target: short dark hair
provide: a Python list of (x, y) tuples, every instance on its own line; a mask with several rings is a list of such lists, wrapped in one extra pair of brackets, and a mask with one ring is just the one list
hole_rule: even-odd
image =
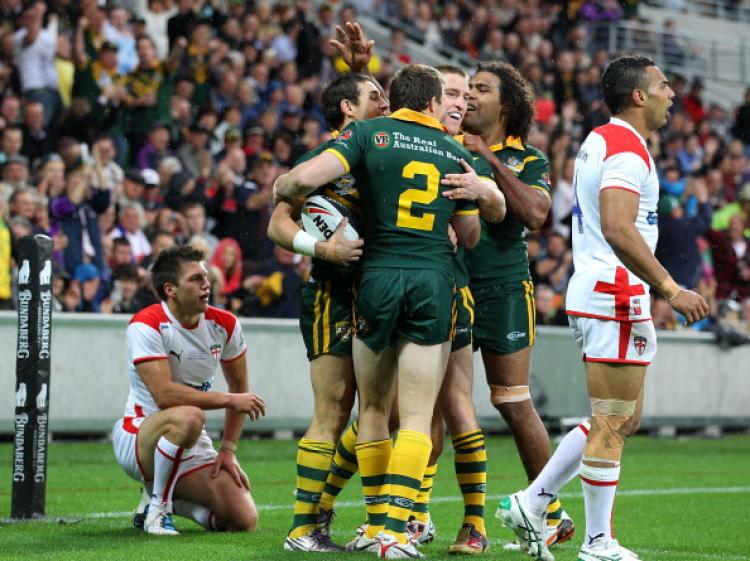
[(405, 108), (421, 112), (427, 108), (432, 98), (442, 99), (443, 81), (441, 74), (438, 70), (430, 66), (419, 64), (412, 64), (404, 67), (395, 75), (390, 88), (390, 103), (392, 111)]
[(174, 285), (178, 285), (182, 264), (186, 262), (199, 262), (204, 260), (204, 256), (202, 252), (186, 245), (174, 246), (163, 250), (157, 255), (150, 272), (154, 288), (161, 300), (166, 301), (168, 298), (163, 286), (166, 282)]
[(646, 89), (646, 67), (655, 66), (655, 62), (650, 58), (638, 55), (620, 57), (611, 62), (604, 72), (602, 79), (602, 92), (605, 103), (613, 115), (619, 114), (629, 106), (632, 92), (636, 88)]
[(340, 130), (344, 124), (345, 117), (341, 110), (341, 101), (348, 100), (356, 107), (359, 102), (359, 84), (370, 80), (371, 79), (359, 73), (346, 73), (338, 76), (331, 81), (323, 90), (321, 94), (321, 100), (323, 115), (329, 127), (334, 130)]
[(129, 241), (126, 237), (122, 236), (118, 237), (117, 237), (112, 240), (112, 246), (113, 250), (116, 248), (121, 246), (131, 248), (131, 245)]
[(505, 110), (507, 118), (506, 129), (506, 135), (519, 137), (524, 143), (528, 136), (534, 117), (534, 110), (535, 100), (532, 86), (515, 67), (507, 63), (498, 61), (482, 62), (477, 67), (477, 72), (487, 72), (495, 75), (499, 80), (499, 92), (500, 102)]
[(137, 266), (133, 265), (117, 265), (112, 272), (112, 277), (114, 280), (127, 281), (131, 281), (138, 282), (139, 278)]
[(468, 79), (468, 73), (462, 68), (454, 65), (446, 64), (436, 65), (434, 68), (442, 74), (455, 74), (463, 77)]

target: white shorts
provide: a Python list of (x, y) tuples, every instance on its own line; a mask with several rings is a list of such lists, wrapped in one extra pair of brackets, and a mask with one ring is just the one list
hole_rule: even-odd
[[(113, 442), (114, 452), (118, 463), (129, 476), (139, 482), (143, 483), (152, 481), (152, 477), (148, 477), (144, 472), (138, 456), (137, 440), (139, 427), (146, 417), (125, 417), (116, 421), (113, 430)], [(195, 446), (185, 452), (178, 469), (177, 482), (188, 474), (213, 464), (217, 455), (210, 438), (204, 429)]]
[(657, 348), (655, 329), (652, 320), (637, 322), (622, 322), (614, 320), (605, 320), (568, 315), (568, 319), (578, 345), (583, 354), (583, 360), (587, 362), (601, 362), (640, 365), (649, 365), (655, 355)]

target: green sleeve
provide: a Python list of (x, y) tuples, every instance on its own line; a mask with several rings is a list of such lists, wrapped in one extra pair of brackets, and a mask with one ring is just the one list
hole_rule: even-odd
[(526, 156), (527, 162), (518, 179), (529, 186), (541, 189), (548, 193), (550, 192), (549, 177), (550, 168), (547, 158), (540, 152), (533, 152)]
[(330, 146), (326, 151), (332, 153), (337, 156), (344, 165), (347, 174), (358, 165), (363, 158), (366, 151), (367, 143), (366, 133), (363, 130), (363, 123), (355, 122), (347, 126)]
[(473, 166), (478, 176), (483, 177), (490, 178), (493, 182), (495, 181), (492, 168), (488, 161), (482, 156), (478, 155), (473, 156)]

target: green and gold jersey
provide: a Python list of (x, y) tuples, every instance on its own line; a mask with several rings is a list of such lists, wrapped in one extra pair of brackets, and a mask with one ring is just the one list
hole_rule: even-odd
[(167, 122), (171, 121), (169, 105), (169, 101), (171, 94), (172, 76), (166, 65), (156, 62), (149, 68), (137, 67), (123, 78), (123, 83), (130, 101), (145, 95), (152, 94), (156, 96), (156, 105), (150, 106), (135, 106), (128, 109), (127, 114), (130, 120), (128, 130), (132, 133), (138, 135), (146, 135), (156, 122), (160, 121)]
[[(529, 279), (528, 258), (525, 239), (525, 226), (514, 218), (509, 210), (504, 222), (494, 224), (482, 222), (482, 235), (476, 247), (466, 253), (466, 263), (470, 277), (471, 288), (479, 288), (502, 282)], [(549, 163), (544, 153), (532, 146), (523, 144), (518, 137), (508, 137), (503, 144), (489, 146), (502, 163), (515, 173), (517, 177), (531, 189), (540, 189), (549, 195)]]
[[(323, 195), (337, 202), (348, 209), (352, 214), (352, 218), (358, 221), (360, 216), (359, 199), (359, 193), (355, 184), (355, 180), (351, 174), (345, 174), (333, 182), (324, 185), (315, 190), (310, 196), (317, 195)], [(311, 276), (315, 281), (330, 280), (336, 277), (354, 274), (356, 266), (345, 267), (333, 264), (321, 259), (313, 258)], [(303, 155), (295, 162), (295, 166), (313, 158), (331, 147), (335, 141), (335, 137)], [(335, 132), (333, 136), (337, 137), (339, 133)]]
[(441, 195), (448, 188), (440, 183), (443, 176), (450, 173), (464, 173), (461, 159), (473, 165), (473, 158), (467, 150), (446, 133), (437, 120), (415, 111), (401, 109), (389, 116), (353, 123), (347, 127), (328, 150), (340, 159), (347, 172), (351, 171), (356, 180), (360, 195), (365, 250), (363, 268), (438, 269), (454, 275), (453, 249), (448, 236), (448, 224), (453, 214), (479, 214), (474, 202), (449, 200)]

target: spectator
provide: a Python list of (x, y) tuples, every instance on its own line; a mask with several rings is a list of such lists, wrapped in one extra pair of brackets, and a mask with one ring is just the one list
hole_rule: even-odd
[(45, 128), (56, 122), (60, 115), (62, 104), (58, 89), (58, 76), (54, 61), (57, 41), (57, 16), (51, 16), (49, 28), (44, 29), (42, 25), (46, 6), (43, 2), (33, 2), (25, 6), (20, 18), (21, 28), (14, 34), (14, 45), (23, 94), (29, 100), (41, 103), (43, 107), (43, 127)]
[(172, 154), (170, 147), (170, 132), (168, 126), (162, 122), (157, 122), (151, 126), (148, 136), (148, 140), (138, 153), (136, 164), (139, 169), (143, 170), (147, 168), (152, 169), (157, 169), (161, 159)]
[(701, 266), (701, 256), (698, 248), (697, 239), (705, 234), (710, 227), (712, 214), (712, 208), (709, 202), (707, 189), (703, 178), (692, 178), (688, 184), (683, 200), (690, 206), (696, 207), (694, 212), (687, 212), (680, 199), (672, 195), (661, 196), (658, 219), (659, 237), (655, 255), (679, 285), (692, 290), (696, 289), (702, 273)]
[(13, 236), (10, 228), (5, 218), (5, 201), (0, 197), (0, 310), (9, 310), (13, 309), (12, 278), (12, 256)]
[(117, 226), (109, 234), (110, 239), (125, 237), (130, 244), (135, 263), (138, 264), (151, 254), (151, 245), (143, 230), (145, 223), (145, 213), (142, 205), (138, 202), (130, 202), (121, 206), (119, 213), (119, 218)]
[(297, 255), (278, 246), (274, 246), (272, 257), (262, 264), (257, 274), (249, 276), (243, 281), (242, 290), (234, 294), (230, 301), (230, 309), (241, 315), (247, 315), (263, 317), (298, 318), (300, 313), (300, 292), (302, 284), (306, 279), (309, 265), (308, 258)]
[(557, 293), (563, 293), (572, 274), (572, 252), (568, 246), (564, 237), (555, 231), (548, 234), (546, 254), (535, 262), (535, 273), (540, 283), (544, 283), (548, 285)]
[(145, 30), (149, 37), (153, 38), (155, 53), (159, 59), (165, 59), (169, 51), (169, 45), (167, 29), (168, 22), (170, 18), (177, 14), (177, 8), (170, 3), (163, 0), (133, 0), (133, 11), (136, 16), (143, 19), (145, 23)]
[(218, 239), (206, 229), (206, 211), (204, 205), (196, 201), (192, 201), (184, 204), (181, 208), (181, 212), (185, 218), (188, 239), (198, 236), (203, 239), (206, 245), (206, 256), (208, 260), (213, 256), (219, 243)]
[(736, 214), (729, 219), (729, 228), (725, 231), (719, 232), (712, 230), (708, 232), (708, 236), (713, 260), (714, 272), (717, 281), (716, 296), (719, 300), (733, 299), (738, 300), (744, 300), (750, 297), (750, 238), (744, 234), (747, 224), (742, 215)]
[(122, 266), (127, 265), (133, 265), (135, 261), (133, 255), (130, 243), (126, 237), (117, 237), (112, 239), (112, 246), (110, 259), (108, 264), (113, 271)]
[(661, 43), (662, 50), (665, 62), (668, 66), (677, 68), (683, 66), (686, 58), (686, 51), (679, 41), (676, 32), (676, 25), (674, 20), (668, 19), (663, 22), (663, 29)]
[(703, 121), (707, 115), (702, 97), (703, 83), (700, 78), (695, 78), (692, 83), (690, 90), (684, 101), (684, 109), (694, 124), (697, 125)]
[(74, 311), (87, 312), (100, 312), (101, 298), (99, 292), (101, 281), (97, 267), (90, 263), (82, 263), (77, 265), (73, 274), (73, 280), (80, 285), (80, 302)]
[(545, 284), (541, 284), (534, 287), (536, 325), (549, 325), (568, 326), (567, 316), (561, 303), (561, 299), (552, 288)]
[(106, 303), (102, 303), (102, 310), (110, 313), (119, 314), (133, 314), (139, 311), (145, 306), (141, 303), (138, 297), (139, 279), (138, 269), (132, 265), (122, 265), (113, 270), (114, 287)]
[(211, 264), (219, 270), (221, 274), (220, 282), (222, 287), (220, 294), (221, 300), (220, 302), (223, 306), (227, 304), (231, 295), (242, 287), (243, 273), (243, 257), (239, 244), (234, 240), (230, 238), (225, 238), (219, 242), (217, 247), (210, 260)]
[(73, 274), (77, 266), (87, 261), (91, 262), (101, 271), (105, 267), (102, 242), (97, 216), (106, 211), (110, 204), (111, 194), (110, 190), (92, 188), (84, 170), (77, 170), (67, 174), (65, 191), (62, 195), (52, 200), (50, 204), (51, 217), (58, 222), (68, 242), (63, 255), (65, 270)]
[(4, 186), (2, 190), (7, 192), (4, 193), (0, 192), (0, 195), (9, 196), (11, 192), (26, 188), (30, 188), (33, 186), (28, 183), (29, 179), (29, 175), (28, 160), (24, 156), (18, 155), (8, 157), (2, 167), (2, 182)]
[(733, 216), (740, 216), (746, 223), (750, 223), (750, 181), (743, 185), (739, 192), (736, 202), (728, 204), (714, 214), (711, 226), (713, 230), (726, 230), (729, 226), (730, 221)]
[(23, 139), (23, 147), (21, 152), (29, 161), (31, 165), (36, 165), (37, 162), (51, 152), (54, 145), (54, 138), (48, 131), (45, 124), (45, 106), (42, 102), (34, 101), (27, 101), (24, 105), (23, 123), (22, 127)]
[(123, 84), (126, 92), (124, 104), (128, 110), (129, 124), (127, 131), (131, 138), (131, 149), (134, 154), (141, 148), (147, 134), (154, 124), (167, 122), (170, 116), (166, 98), (167, 88), (171, 74), (168, 66), (159, 62), (154, 41), (150, 36), (139, 36), (136, 43), (139, 62), (137, 67), (124, 78)]
[(21, 128), (14, 126), (9, 126), (3, 130), (0, 139), (0, 165), (1, 167), (10, 156), (18, 156), (21, 152), (23, 144), (23, 134)]
[(116, 6), (109, 11), (109, 20), (104, 22), (105, 30), (105, 34), (110, 37), (117, 49), (117, 73), (121, 75), (125, 75), (132, 71), (138, 64), (138, 57), (136, 49), (136, 42), (128, 21), (129, 15), (126, 9)]
[(732, 131), (733, 135), (744, 143), (746, 150), (750, 150), (750, 86), (745, 91), (744, 100), (743, 104), (737, 109), (735, 121)]
[(210, 131), (196, 123), (190, 126), (186, 140), (177, 152), (177, 156), (191, 176), (196, 178), (201, 177), (209, 177), (213, 169), (213, 160), (207, 146), (211, 134)]

